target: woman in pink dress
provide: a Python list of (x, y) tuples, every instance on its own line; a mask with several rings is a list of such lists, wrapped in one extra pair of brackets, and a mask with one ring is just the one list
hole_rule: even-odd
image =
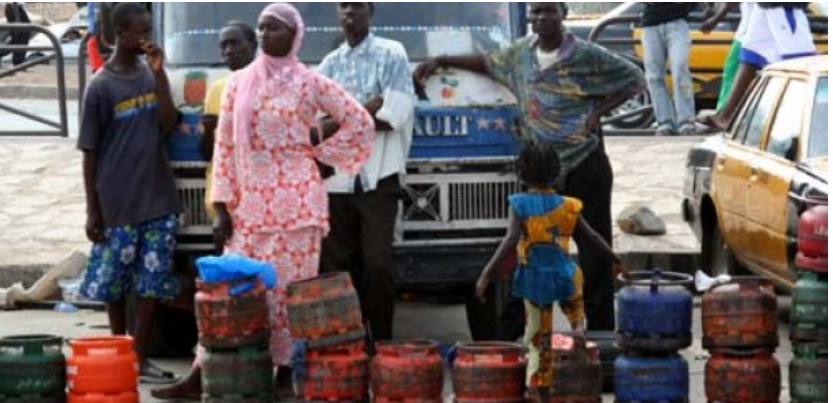
[[(279, 285), (270, 296), (272, 327), (271, 352), (282, 384), (288, 381), (291, 343), (284, 300), (287, 284), (314, 277), (318, 272), (321, 240), (329, 230), (327, 193), (315, 161), (355, 175), (370, 155), (375, 134), (372, 117), (338, 85), (303, 65), (297, 58), (304, 34), (304, 24), (298, 11), (288, 3), (274, 3), (265, 8), (258, 20), (258, 40), (261, 52), (252, 64), (232, 76), (227, 87), (219, 120), (214, 155), (212, 200), (215, 205), (219, 222), (218, 232), (227, 253), (235, 253), (271, 263), (278, 274)], [(322, 113), (339, 122), (340, 130), (318, 146), (312, 146), (310, 139), (311, 128), (317, 127), (317, 119)]]

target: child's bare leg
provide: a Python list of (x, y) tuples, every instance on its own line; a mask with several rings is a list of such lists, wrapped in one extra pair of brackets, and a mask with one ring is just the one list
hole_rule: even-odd
[(539, 306), (528, 300), (524, 300), (527, 319), (527, 326), (524, 341), (528, 349), (527, 366), (527, 384), (531, 396), (534, 400), (551, 386), (553, 373), (553, 359), (551, 346), (553, 311), (552, 305), (544, 307)]

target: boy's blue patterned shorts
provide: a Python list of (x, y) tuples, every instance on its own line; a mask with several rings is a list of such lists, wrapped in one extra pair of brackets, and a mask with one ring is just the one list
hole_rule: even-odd
[(180, 288), (178, 280), (172, 270), (172, 261), (178, 222), (176, 215), (171, 215), (160, 219), (144, 222), (140, 224), (109, 228), (104, 231), (105, 241), (93, 245), (81, 291), (82, 295), (92, 300), (104, 302), (111, 302), (122, 298), (132, 293), (140, 298), (153, 299), (173, 299), (179, 294)]

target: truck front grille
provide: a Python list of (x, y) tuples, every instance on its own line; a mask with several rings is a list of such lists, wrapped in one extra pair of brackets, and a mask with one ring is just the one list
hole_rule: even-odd
[(453, 183), (449, 185), (450, 220), (455, 221), (482, 220), (502, 220), (508, 218), (508, 205), (507, 198), (518, 191), (517, 182), (489, 182), (467, 183)]
[(183, 209), (183, 213), (180, 217), (180, 234), (189, 235), (211, 235), (213, 223), (211, 219), (208, 215), (205, 205), (205, 179), (178, 179), (176, 182), (180, 199)]
[(507, 197), (519, 191), (519, 184), (513, 175), (486, 173), (475, 174), (420, 174), (407, 176), (405, 190), (406, 197), (403, 203), (403, 228), (406, 232), (424, 230), (429, 231), (498, 228), (506, 228), (509, 210)]

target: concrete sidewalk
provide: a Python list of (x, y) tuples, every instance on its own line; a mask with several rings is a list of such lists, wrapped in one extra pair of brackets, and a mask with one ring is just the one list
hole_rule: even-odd
[[(57, 99), (57, 92), (58, 79), (56, 63), (54, 61), (49, 65), (40, 65), (6, 78), (0, 79), (0, 98), (37, 99)], [(65, 63), (64, 77), (68, 100), (76, 103), (80, 95), (79, 86), (78, 64), (73, 60)], [(88, 71), (87, 80), (91, 77)]]
[[(71, 139), (0, 138), (0, 288), (9, 285), (11, 268), (44, 268), (56, 263), (73, 250), (88, 251), (89, 245), (84, 235), (85, 213), (85, 199), (83, 185), (81, 155), (75, 148), (75, 141)], [(630, 204), (636, 203), (649, 206), (667, 223), (668, 235), (655, 237), (644, 237), (621, 234), (618, 228), (614, 228), (614, 249), (622, 255), (661, 257), (675, 256), (694, 257), (699, 254), (699, 244), (680, 216), (680, 207), (685, 171), (685, 160), (688, 151), (700, 138), (611, 137), (606, 140), (615, 175), (612, 212), (615, 216)], [(660, 262), (666, 266), (671, 263)]]

